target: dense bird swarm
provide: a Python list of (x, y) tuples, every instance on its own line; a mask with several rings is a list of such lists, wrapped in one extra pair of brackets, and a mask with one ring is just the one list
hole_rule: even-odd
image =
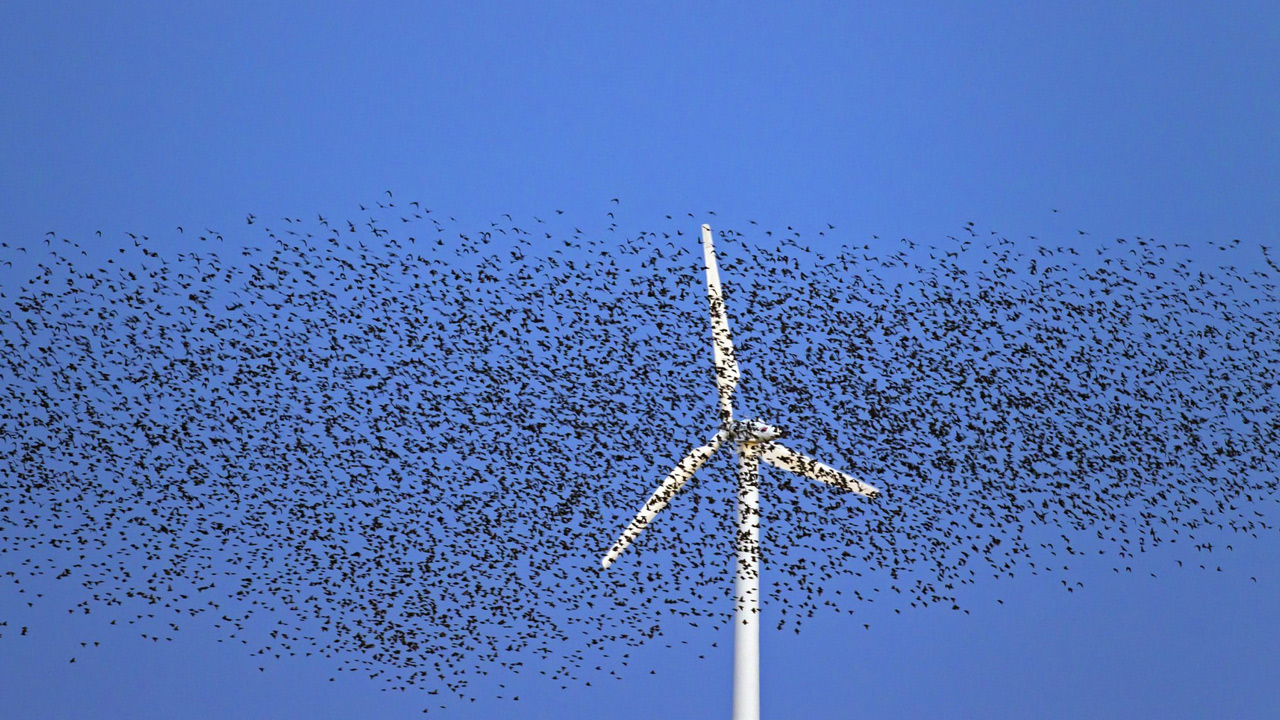
[[(602, 657), (621, 673), (638, 645), (730, 621), (735, 494), (732, 454), (710, 461), (613, 568), (601, 571), (599, 559), (673, 464), (718, 427), (704, 271), (694, 215), (658, 220), (658, 230), (626, 233), (614, 222), (585, 233), (561, 216), (500, 221), (478, 230), (388, 194), (355, 220), (247, 217), (237, 233), (175, 231), (161, 243), (138, 234), (4, 244), (0, 309), (0, 568), (10, 602), (38, 577), (83, 585), (82, 611), (114, 612), (151, 638), (170, 637), (184, 623), (204, 623), (268, 656), (320, 653), (390, 684), (473, 695), (497, 666), (586, 682)], [(767, 622), (795, 628), (818, 609), (851, 612), (872, 598), (895, 608), (962, 605), (961, 587), (987, 577), (1054, 571), (1071, 590), (1075, 556), (1104, 553), (1120, 571), (1134, 554), (1170, 540), (1204, 551), (1223, 533), (1269, 531), (1262, 510), (1275, 491), (1279, 325), (1271, 259), (1227, 244), (1209, 249), (1221, 262), (1192, 261), (1193, 249), (1142, 238), (1101, 242), (1080, 235), (1050, 246), (975, 230), (932, 246), (907, 240), (841, 240), (836, 229), (768, 231), (754, 224), (716, 228), (726, 305), (742, 371), (737, 412), (788, 428), (790, 445), (885, 490), (873, 503), (781, 471), (763, 472), (763, 555)]]

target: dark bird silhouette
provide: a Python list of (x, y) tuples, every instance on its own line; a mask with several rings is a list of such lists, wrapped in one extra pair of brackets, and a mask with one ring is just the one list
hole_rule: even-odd
[[(159, 642), (199, 623), (270, 662), (307, 653), (392, 686), (466, 699), (493, 689), (481, 673), (534, 672), (566, 687), (620, 672), (636, 647), (728, 627), (730, 566), (723, 530), (736, 524), (728, 459), (709, 462), (608, 574), (596, 571), (599, 557), (674, 459), (660, 452), (705, 435), (716, 396), (699, 245), (682, 210), (592, 233), (555, 218), (533, 234), (507, 213), (471, 229), (442, 213), (402, 213), (376, 205), (358, 216), (257, 222), (252, 212), (225, 244), (115, 232), (84, 246), (56, 234), (0, 245), (0, 264), (21, 279), (0, 292), (0, 551), (11, 560), (5, 591), (30, 604), (45, 601), (26, 589), (55, 578), (85, 588), (77, 611)], [(965, 587), (996, 576), (1052, 574), (1075, 593), (1084, 558), (1130, 573), (1140, 553), (1162, 546), (1213, 558), (1231, 539), (1275, 531), (1260, 508), (1275, 497), (1280, 426), (1273, 396), (1280, 344), (1269, 249), (1222, 241), (1212, 263), (1196, 263), (1159, 242), (1072, 236), (1019, 241), (973, 232), (958, 239), (839, 242), (830, 223), (821, 248), (800, 241), (806, 225), (769, 229), (752, 222), (716, 228), (733, 337), (766, 359), (737, 390), (749, 412), (807, 432), (794, 448), (865, 477), (885, 492), (874, 504), (858, 503), (834, 488), (764, 475), (783, 491), (764, 506), (767, 613), (792, 634), (818, 612), (851, 614), (873, 600), (903, 612), (930, 607), (967, 611)], [(107, 244), (100, 263), (80, 253)]]

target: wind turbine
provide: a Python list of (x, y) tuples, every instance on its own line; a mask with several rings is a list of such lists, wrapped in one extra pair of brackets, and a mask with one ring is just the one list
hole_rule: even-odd
[(725, 443), (733, 443), (738, 457), (738, 520), (735, 592), (737, 601), (735, 614), (733, 720), (759, 720), (759, 568), (760, 564), (758, 467), (761, 460), (776, 467), (875, 499), (879, 490), (842, 472), (783, 446), (775, 441), (785, 434), (783, 430), (759, 420), (734, 421), (732, 410), (733, 393), (741, 377), (730, 335), (710, 225), (703, 224), (701, 228), (711, 316), (715, 368), (719, 395), (720, 429), (706, 444), (690, 452), (666, 477), (602, 560), (602, 567), (608, 569), (704, 463)]

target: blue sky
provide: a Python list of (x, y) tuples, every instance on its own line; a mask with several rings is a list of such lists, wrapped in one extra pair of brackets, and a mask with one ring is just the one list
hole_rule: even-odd
[[(1280, 241), (1280, 17), (1269, 4), (1240, 2), (1221, 7), (1165, 3), (1073, 4), (813, 3), (802, 8), (745, 4), (648, 3), (628, 5), (496, 3), (443, 6), (257, 4), (5, 5), (0, 18), (0, 235), (33, 244), (47, 231), (82, 239), (136, 232), (178, 244), (175, 226), (241, 233), (246, 212), (266, 217), (350, 214), (388, 189), (471, 223), (555, 212), (601, 228), (606, 211), (637, 227), (691, 211), (690, 232), (714, 210), (717, 223), (816, 227), (829, 222), (858, 242), (905, 236), (935, 243), (970, 221), (1019, 237), (1156, 237), (1170, 241)], [(878, 611), (869, 621), (815, 620), (797, 637), (765, 632), (763, 702), (768, 717), (1267, 717), (1280, 701), (1269, 671), (1277, 630), (1279, 541), (1271, 536), (1213, 560), (1223, 571), (1177, 570), (1176, 558), (1201, 560), (1181, 547), (1138, 557), (1132, 574), (1116, 575), (1107, 564), (1078, 570), (1087, 588), (1068, 595), (1053, 578), (1002, 579), (976, 589), (971, 614)], [(24, 597), (0, 591), (0, 620), (32, 628), (32, 636), (0, 639), (6, 703), (18, 717), (406, 717), (420, 713), (422, 697), (383, 690), (317, 660), (267, 664), (196, 626), (159, 645), (64, 612), (76, 600), (50, 581), (47, 602), (28, 609)], [(701, 662), (679, 648), (646, 650), (657, 676), (640, 670), (589, 688), (518, 679), (521, 702), (483, 700), (441, 711), (443, 717), (704, 717), (728, 714), (730, 659), (726, 634), (718, 655)], [(77, 652), (85, 632), (101, 633), (101, 647)]]

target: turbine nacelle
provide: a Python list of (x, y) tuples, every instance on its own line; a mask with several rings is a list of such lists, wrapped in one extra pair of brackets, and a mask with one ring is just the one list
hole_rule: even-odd
[(730, 421), (728, 430), (733, 441), (746, 444), (771, 441), (785, 436), (786, 432), (778, 426), (770, 425), (759, 419), (754, 419), (743, 421)]

